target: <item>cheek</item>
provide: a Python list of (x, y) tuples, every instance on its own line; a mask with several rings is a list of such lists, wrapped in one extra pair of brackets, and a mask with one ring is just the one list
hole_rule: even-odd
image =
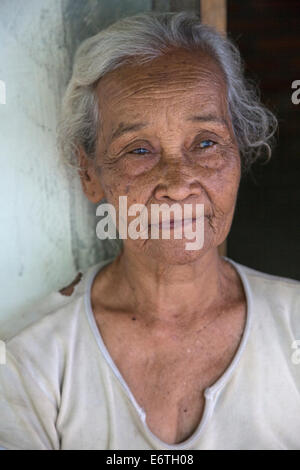
[[(128, 215), (128, 209), (134, 204), (146, 204), (147, 198), (146, 189), (146, 185), (141, 182), (140, 179), (124, 173), (118, 168), (108, 168), (106, 167), (102, 169), (101, 176), (101, 184), (105, 194), (107, 202), (113, 205), (115, 209), (117, 218), (117, 225), (118, 227), (119, 214), (121, 210), (120, 204), (126, 204), (122, 206), (122, 212), (125, 209)], [(136, 218), (136, 216), (127, 216), (128, 222), (132, 219)], [(127, 199), (118, 199), (125, 196)]]
[(157, 178), (157, 173), (155, 176), (152, 170), (155, 165), (154, 159), (152, 158), (147, 159), (135, 157), (130, 158), (122, 158), (112, 163), (105, 162), (102, 167), (101, 176), (101, 183), (104, 190), (111, 198), (116, 195), (117, 200), (119, 196), (125, 196), (133, 203), (143, 203), (147, 200), (149, 192), (149, 188), (156, 184)]
[(226, 154), (225, 161), (226, 159), (226, 164), (212, 175), (210, 179), (210, 191), (212, 200), (214, 201), (217, 207), (221, 209), (225, 213), (230, 213), (234, 207), (240, 182), (241, 170), (240, 157), (238, 152), (236, 149), (232, 149), (232, 151)]
[(120, 169), (115, 166), (108, 164), (101, 164), (101, 171), (99, 175), (101, 185), (105, 194), (107, 201), (115, 206), (118, 202), (118, 197), (126, 194), (128, 186), (129, 181), (124, 176), (120, 170)]

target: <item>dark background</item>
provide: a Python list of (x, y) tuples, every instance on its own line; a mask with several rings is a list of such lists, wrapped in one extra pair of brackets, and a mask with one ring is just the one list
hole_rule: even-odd
[(300, 224), (300, 105), (294, 105), (291, 100), (292, 90), (291, 85), (294, 80), (300, 79), (300, 1), (238, 1), (228, 0), (228, 34), (238, 45), (246, 64), (246, 75), (254, 79), (259, 83), (262, 100), (277, 116), (279, 123), (279, 130), (277, 134), (277, 144), (270, 161), (267, 165), (255, 164), (251, 175), (242, 179), (234, 218), (227, 246), (227, 255), (237, 261), (258, 270), (300, 280), (300, 248), (299, 244)]

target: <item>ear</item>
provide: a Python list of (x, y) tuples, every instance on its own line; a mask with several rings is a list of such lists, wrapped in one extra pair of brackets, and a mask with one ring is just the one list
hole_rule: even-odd
[(83, 190), (85, 194), (90, 201), (94, 203), (100, 202), (105, 196), (105, 195), (100, 182), (99, 175), (97, 175), (94, 164), (89, 160), (85, 152), (81, 146), (80, 146), (78, 150), (78, 156), (80, 168), (79, 173)]

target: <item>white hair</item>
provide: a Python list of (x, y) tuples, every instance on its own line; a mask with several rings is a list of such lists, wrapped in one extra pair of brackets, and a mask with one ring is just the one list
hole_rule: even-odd
[(227, 85), (227, 98), (229, 114), (240, 151), (242, 171), (247, 172), (255, 160), (266, 150), (269, 161), (271, 155), (277, 123), (276, 116), (261, 103), (258, 89), (255, 83), (244, 77), (244, 64), (238, 49), (230, 39), (220, 34), (213, 28), (202, 24), (198, 16), (191, 12), (182, 11), (178, 13), (168, 12), (161, 13), (153, 12), (142, 13), (121, 19), (83, 42), (76, 51), (72, 75), (63, 98), (61, 114), (57, 129), (59, 150), (63, 161), (67, 167), (77, 171), (79, 167), (78, 156), (78, 147), (82, 146), (90, 160), (94, 160), (97, 137), (101, 124), (101, 115), (95, 90), (98, 81), (106, 74), (133, 59), (137, 65), (148, 62), (161, 55), (166, 48), (174, 46), (181, 48), (196, 49), (206, 52), (217, 61), (224, 73)]

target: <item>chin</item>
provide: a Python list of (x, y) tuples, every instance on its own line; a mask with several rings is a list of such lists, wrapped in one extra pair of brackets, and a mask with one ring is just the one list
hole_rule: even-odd
[(147, 243), (144, 244), (142, 248), (143, 253), (150, 257), (152, 260), (156, 260), (160, 263), (164, 263), (170, 265), (182, 265), (191, 263), (202, 257), (208, 250), (212, 246), (208, 246), (204, 243), (203, 247), (199, 249), (187, 250), (185, 246), (186, 244), (191, 242), (191, 240), (184, 239), (182, 240), (166, 240), (160, 239), (158, 240), (147, 240)]

